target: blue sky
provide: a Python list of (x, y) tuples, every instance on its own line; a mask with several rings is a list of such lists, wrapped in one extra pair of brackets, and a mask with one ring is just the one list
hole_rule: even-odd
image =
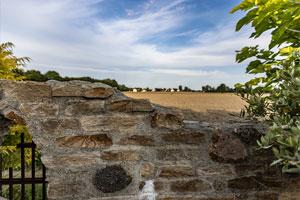
[(46, 0), (0, 0), (0, 42), (13, 42), (16, 46), (15, 52), (17, 56), (28, 56), (33, 59), (26, 69), (35, 69), (45, 72), (49, 70), (56, 70), (63, 76), (88, 76), (99, 79), (110, 78), (115, 79), (120, 83), (133, 87), (176, 87), (180, 85), (185, 85), (193, 89), (201, 89), (201, 86), (208, 84), (214, 86), (224, 83), (231, 86), (238, 82), (244, 82), (251, 77), (245, 74), (245, 67), (247, 63), (235, 64), (235, 51), (247, 45), (259, 44), (265, 47), (269, 39), (269, 35), (264, 35), (255, 41), (248, 39), (252, 28), (247, 27), (239, 33), (234, 32), (236, 23), (243, 13), (229, 14), (230, 10), (241, 2), (241, 0)]

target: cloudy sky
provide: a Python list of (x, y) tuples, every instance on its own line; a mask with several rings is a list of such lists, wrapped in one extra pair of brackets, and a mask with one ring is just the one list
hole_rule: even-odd
[(229, 14), (230, 10), (242, 0), (46, 0), (0, 0), (0, 42), (12, 42), (16, 45), (15, 52), (17, 56), (28, 56), (33, 59), (26, 69), (35, 69), (45, 72), (49, 70), (56, 70), (63, 76), (88, 76), (99, 79), (110, 78), (131, 87), (176, 87), (180, 85), (185, 85), (193, 89), (201, 89), (201, 86), (208, 84), (214, 86), (224, 83), (231, 86), (238, 82), (244, 82), (250, 78), (245, 73), (246, 63), (240, 64), (235, 64), (235, 51), (246, 45), (260, 44), (264, 47), (269, 39), (267, 35), (255, 41), (248, 39), (252, 29), (248, 26), (241, 32), (235, 33), (235, 24), (245, 13)]

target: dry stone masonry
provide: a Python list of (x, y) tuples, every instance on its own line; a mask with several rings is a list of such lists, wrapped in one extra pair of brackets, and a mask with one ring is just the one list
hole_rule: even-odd
[(49, 81), (45, 83), (29, 82), (15, 82), (8, 80), (0, 80), (0, 138), (8, 133), (8, 127), (13, 123), (25, 124), (42, 154), (42, 160), (47, 169), (48, 193), (49, 200), (128, 200), (147, 199), (145, 185), (155, 187), (150, 189), (157, 200), (254, 200), (258, 199), (269, 200), (300, 200), (300, 176), (289, 174), (281, 174), (278, 167), (269, 167), (270, 162), (274, 159), (271, 151), (257, 151), (255, 141), (268, 130), (265, 125), (253, 122), (204, 123), (194, 122), (184, 122), (182, 113), (177, 110), (153, 104), (146, 100), (131, 99), (115, 89), (101, 83), (91, 83), (80, 81), (61, 82), (55, 81)]

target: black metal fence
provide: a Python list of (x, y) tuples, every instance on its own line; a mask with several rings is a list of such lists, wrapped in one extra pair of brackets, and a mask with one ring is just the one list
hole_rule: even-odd
[[(9, 200), (13, 200), (14, 199), (13, 188), (14, 185), (21, 185), (21, 200), (28, 200), (26, 199), (25, 198), (25, 186), (26, 184), (30, 184), (32, 188), (31, 187), (31, 192), (32, 200), (36, 200), (36, 193), (35, 188), (36, 184), (42, 184), (42, 200), (46, 200), (46, 169), (44, 165), (42, 165), (42, 177), (36, 177), (35, 156), (35, 150), (36, 146), (33, 142), (31, 143), (25, 143), (24, 140), (24, 133), (22, 133), (21, 136), (21, 143), (16, 146), (21, 149), (21, 178), (14, 178), (13, 172), (13, 168), (9, 168), (9, 178), (3, 178), (2, 175), (2, 157), (0, 152), (0, 196), (2, 196), (2, 186), (4, 185), (8, 185), (9, 189)], [(25, 153), (24, 149), (27, 148), (31, 148), (32, 152), (31, 174), (31, 178), (26, 178), (25, 175)]]

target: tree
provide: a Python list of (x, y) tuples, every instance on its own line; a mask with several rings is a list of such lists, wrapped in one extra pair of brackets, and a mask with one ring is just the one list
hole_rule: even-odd
[(46, 80), (54, 80), (61, 81), (62, 79), (62, 78), (59, 74), (58, 72), (54, 71), (49, 71), (45, 73), (44, 76)]
[(178, 87), (179, 91), (182, 91), (182, 85), (178, 85), (180, 86)]
[(223, 83), (221, 84), (216, 88), (216, 92), (222, 92), (220, 93), (228, 92), (229, 91), (229, 87), (227, 86)]
[(27, 64), (25, 63), (30, 61), (30, 59), (29, 57), (17, 58), (17, 57), (13, 55), (13, 51), (14, 46), (12, 43), (8, 42), (9, 43), (4, 43), (0, 45), (0, 78), (4, 79), (21, 80), (25, 77), (16, 77), (14, 70), (16, 70), (23, 66), (23, 67)]
[(235, 12), (239, 10), (247, 12), (246, 16), (239, 20), (236, 26), (236, 31), (238, 31), (244, 26), (250, 23), (254, 29), (250, 37), (257, 38), (267, 31), (272, 31), (268, 49), (259, 49), (258, 45), (251, 47), (245, 47), (241, 50), (237, 52), (236, 60), (239, 64), (249, 58), (253, 58), (246, 68), (246, 73), (260, 75), (250, 80), (244, 84), (237, 84), (236, 86), (241, 96), (248, 104), (241, 113), (244, 117), (247, 112), (248, 118), (253, 119), (257, 119), (261, 118), (271, 121), (273, 125), (268, 133), (262, 137), (258, 144), (262, 149), (272, 148), (277, 159), (270, 165), (281, 164), (283, 172), (295, 172), (300, 173), (300, 95), (300, 55), (299, 51), (300, 43), (300, 4), (299, 0), (295, 1), (285, 0), (245, 0), (233, 9), (231, 13)]
[(42, 82), (46, 81), (46, 78), (45, 77), (40, 71), (36, 70), (29, 70), (25, 72), (24, 71), (25, 80), (35, 81)]

